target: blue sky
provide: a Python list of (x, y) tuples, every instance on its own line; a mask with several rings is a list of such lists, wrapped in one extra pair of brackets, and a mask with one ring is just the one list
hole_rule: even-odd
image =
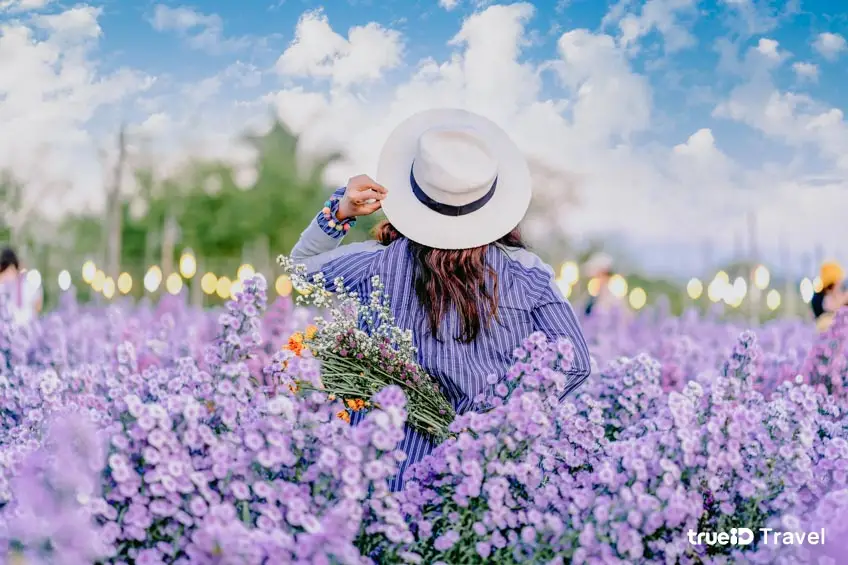
[[(260, 127), (271, 111), (290, 124), (314, 151), (341, 149), (349, 156), (328, 182), (372, 170), (383, 139), (398, 120), (431, 104), (462, 106), (484, 113), (510, 131), (527, 154), (564, 178), (536, 191), (556, 204), (554, 218), (536, 219), (535, 229), (563, 229), (579, 241), (600, 235), (649, 270), (681, 275), (704, 268), (702, 249), (709, 240), (714, 261), (733, 256), (745, 234), (747, 213), (756, 210), (761, 258), (799, 272), (816, 253), (848, 259), (838, 242), (848, 237), (848, 227), (837, 227), (848, 200), (848, 96), (843, 85), (848, 77), (848, 12), (829, 0), (565, 0), (527, 4), (450, 0), (387, 1), (339, 0), (324, 6), (300, 0), (67, 3), (45, 0), (0, 0), (0, 74), (22, 73), (23, 80), (1, 82), (0, 117), (6, 124), (6, 166), (32, 177), (32, 186), (69, 183), (62, 207), (96, 206), (100, 202), (104, 158), (118, 122), (128, 121), (148, 143), (138, 158), (163, 164), (165, 176), (189, 155), (248, 158), (228, 141), (246, 127)], [(50, 165), (34, 167), (24, 157), (51, 147)], [(565, 205), (564, 185), (572, 186), (579, 205)], [(789, 241), (791, 259), (785, 262), (779, 241)], [(29, 34), (36, 42), (14, 41), (17, 33)]]

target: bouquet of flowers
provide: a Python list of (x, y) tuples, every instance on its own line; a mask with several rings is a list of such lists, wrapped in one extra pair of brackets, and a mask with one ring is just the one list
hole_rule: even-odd
[[(357, 293), (346, 290), (342, 278), (334, 281), (335, 293), (326, 289), (323, 274), (319, 273), (308, 278), (302, 265), (295, 265), (288, 257), (282, 256), (277, 260), (291, 278), (299, 294), (298, 303), (328, 310), (329, 317), (315, 317), (315, 325), (293, 335), (285, 347), (299, 356), (305, 348), (321, 362), (321, 381), (317, 384), (304, 382), (290, 383), (294, 390), (319, 390), (342, 400), (350, 411), (355, 412), (369, 408), (368, 400), (387, 386), (396, 385), (402, 389), (408, 400), (408, 424), (419, 431), (429, 434), (440, 440), (449, 436), (448, 428), (455, 417), (454, 409), (442, 393), (437, 383), (416, 362), (416, 349), (413, 344), (411, 332), (397, 327), (383, 285), (377, 276), (372, 279), (372, 290), (366, 304)], [(349, 420), (350, 413), (344, 410), (339, 416)]]

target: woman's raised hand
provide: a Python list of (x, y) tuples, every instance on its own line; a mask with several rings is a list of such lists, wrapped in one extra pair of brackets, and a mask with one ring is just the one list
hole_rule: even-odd
[(349, 179), (345, 192), (339, 203), (337, 214), (339, 220), (369, 215), (380, 209), (383, 200), (387, 194), (387, 189), (366, 175), (358, 175)]

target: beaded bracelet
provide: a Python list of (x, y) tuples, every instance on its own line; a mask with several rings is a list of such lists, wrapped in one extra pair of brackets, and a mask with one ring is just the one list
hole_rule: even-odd
[(337, 209), (337, 204), (340, 199), (339, 196), (334, 195), (325, 202), (322, 211), (329, 227), (341, 231), (348, 232), (356, 223), (356, 218), (350, 218), (343, 220), (338, 220), (335, 216), (335, 212)]

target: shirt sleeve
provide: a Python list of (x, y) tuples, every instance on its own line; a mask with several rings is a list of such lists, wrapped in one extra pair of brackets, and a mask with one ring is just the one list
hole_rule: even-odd
[(565, 389), (560, 398), (564, 397), (578, 388), (589, 377), (591, 369), (590, 356), (581, 326), (571, 305), (553, 281), (553, 270), (550, 271), (551, 285), (542, 295), (532, 312), (532, 316), (535, 330), (543, 332), (549, 340), (565, 337), (571, 341), (574, 349), (574, 360), (571, 368), (566, 373), (568, 379)]
[[(375, 241), (370, 241), (341, 245), (346, 231), (337, 229), (330, 222), (321, 210), (303, 232), (290, 254), (291, 260), (296, 264), (304, 265), (309, 276), (322, 273), (327, 287), (331, 289), (336, 278), (342, 277), (346, 288), (351, 289), (370, 277), (371, 265), (376, 255), (385, 248)], [(335, 217), (339, 201), (330, 200), (331, 218)], [(334, 196), (342, 196), (345, 189), (343, 187), (335, 191)]]

